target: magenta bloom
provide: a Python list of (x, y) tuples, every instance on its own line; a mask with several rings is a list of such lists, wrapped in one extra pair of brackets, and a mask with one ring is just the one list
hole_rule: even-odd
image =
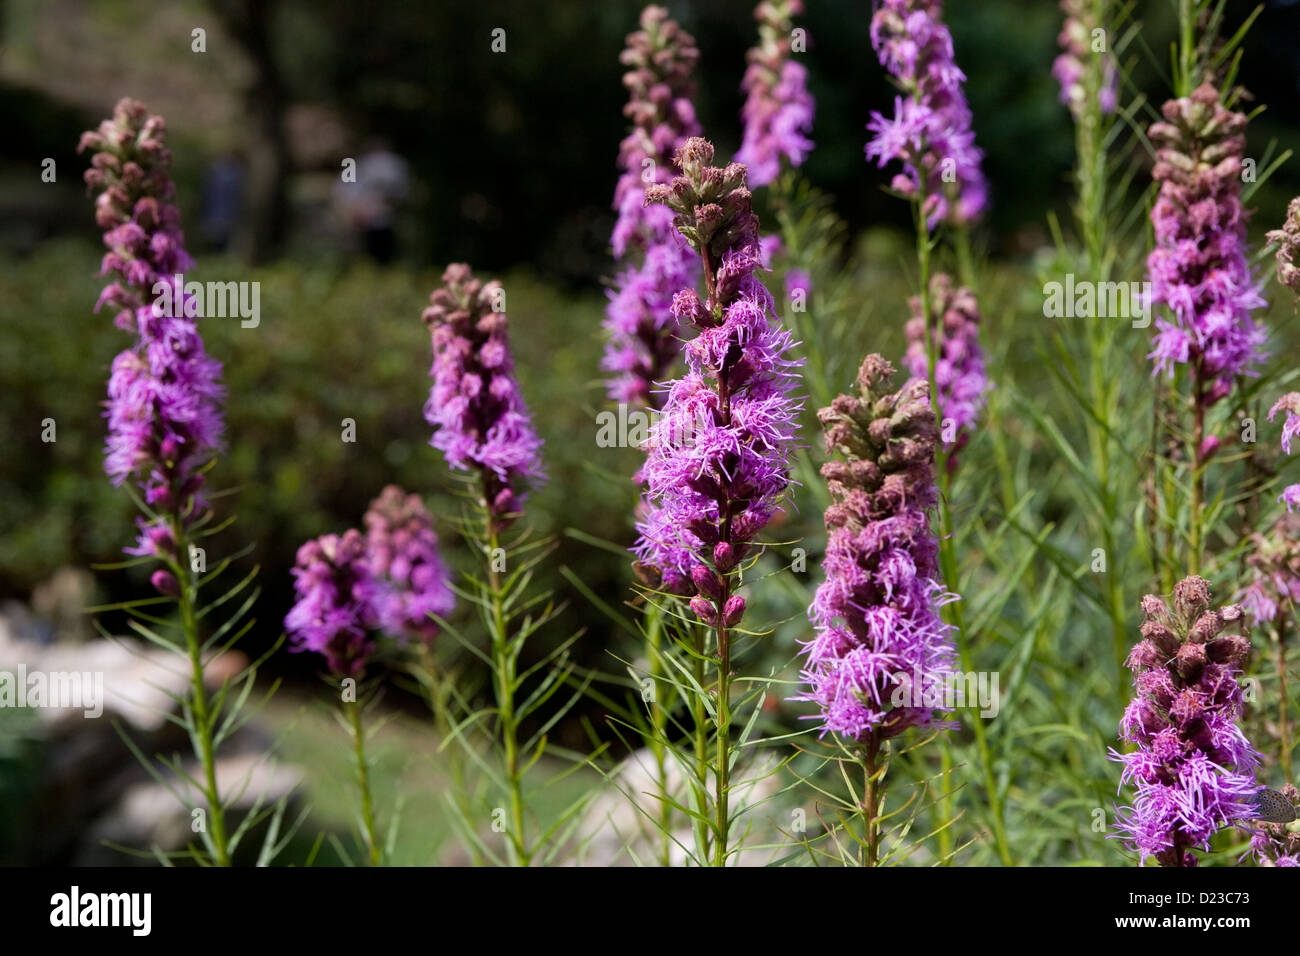
[(382, 589), (377, 601), (377, 613), (381, 629), (399, 638), (413, 636), (426, 643), (430, 643), (440, 630), (430, 614), (445, 618), (454, 607), (454, 596), (450, 588), (448, 572), (440, 557), (432, 517), (417, 494), (406, 495), (398, 486), (390, 485), (371, 504), (364, 517), (367, 534), (367, 555), (370, 571)]
[(741, 85), (747, 97), (741, 113), (744, 128), (742, 142), (734, 161), (748, 166), (748, 183), (752, 188), (766, 185), (778, 176), (783, 158), (793, 169), (801, 166), (814, 145), (806, 136), (812, 129), (815, 107), (814, 100), (808, 91), (806, 68), (791, 58), (793, 17), (803, 13), (802, 0), (762, 0), (753, 13), (759, 24), (760, 44), (747, 53), (748, 66)]
[[(109, 425), (104, 468), (116, 485), (134, 478), (150, 507), (190, 522), (205, 509), (203, 469), (219, 451), (223, 429), (221, 364), (207, 355), (195, 321), (198, 303), (186, 296), (174, 276), (193, 265), (184, 248), (179, 210), (170, 202), (174, 195), (163, 117), (149, 115), (143, 105), (125, 98), (116, 105), (113, 118), (102, 123), (97, 131), (84, 133), (78, 148), (96, 150), (85, 178), (91, 190), (102, 190), (96, 199), (96, 222), (104, 231), (105, 254), (100, 274), (114, 277), (96, 303), (96, 311), (106, 305), (116, 310), (116, 325), (135, 334), (134, 345), (117, 356), (112, 365), (105, 415)], [(149, 554), (170, 553), (175, 545), (163, 521), (152, 527), (142, 522), (139, 542), (129, 553)]]
[(1132, 806), (1120, 808), (1117, 827), (1124, 840), (1145, 859), (1154, 856), (1162, 866), (1196, 866), (1195, 846), (1208, 850), (1212, 836), (1222, 828), (1244, 822), (1253, 815), (1249, 800), (1259, 789), (1252, 774), (1260, 758), (1238, 726), (1242, 708), (1242, 692), (1238, 679), (1251, 646), (1247, 637), (1221, 632), (1242, 619), (1242, 610), (1234, 605), (1211, 611), (1209, 586), (1204, 579), (1192, 575), (1175, 586), (1172, 610), (1159, 596), (1147, 595), (1143, 600), (1142, 640), (1135, 645), (1126, 663), (1135, 674), (1135, 695), (1120, 723), (1120, 737), (1139, 748), (1123, 755), (1111, 750), (1112, 758), (1122, 763), (1121, 787), (1129, 784), (1137, 789)]
[(1268, 414), (1268, 421), (1272, 423), (1279, 412), (1286, 411), (1286, 416), (1280, 441), (1284, 453), (1289, 455), (1291, 451), (1291, 442), (1300, 432), (1300, 392), (1292, 392), (1284, 395), (1273, 405)]
[[(1300, 432), (1300, 393), (1292, 392), (1281, 397), (1270, 410), (1267, 420), (1271, 422), (1280, 411), (1286, 411), (1286, 417), (1281, 438), (1281, 443), (1284, 453), (1291, 454), (1291, 442)], [(1279, 497), (1279, 501), (1285, 504), (1289, 512), (1293, 512), (1300, 507), (1300, 483), (1287, 486)]]
[(367, 632), (379, 624), (380, 587), (375, 580), (367, 558), (366, 539), (354, 528), (340, 536), (329, 534), (303, 544), (298, 551), (296, 566), (292, 572), (297, 600), (283, 622), (290, 636), (290, 652), (310, 651), (323, 655), (331, 671), (341, 677), (357, 677), (362, 673), (375, 647)]
[(829, 535), (823, 566), (825, 577), (808, 612), (818, 634), (804, 645), (804, 678), (811, 687), (805, 698), (819, 705), (823, 729), (859, 742), (872, 735), (876, 743), (914, 726), (936, 726), (955, 660), (950, 626), (941, 621), (939, 606), (956, 598), (943, 588), (937, 562), (938, 544), (927, 513), (939, 500), (932, 471), (938, 433), (925, 379), (912, 379), (898, 392), (891, 391), (894, 369), (879, 355), (869, 355), (858, 372), (858, 395), (841, 395), (819, 412), (828, 452), (839, 452), (846, 459), (828, 461), (821, 469), (834, 499), (824, 518)]
[[(1300, 605), (1300, 515), (1289, 510), (1281, 515), (1266, 534), (1255, 532), (1250, 536), (1251, 546), (1246, 559), (1253, 573), (1251, 581), (1244, 589), (1240, 601), (1242, 608), (1255, 624), (1277, 620), (1280, 613)], [(1300, 485), (1291, 485), (1288, 490), (1300, 490)]]
[(1268, 242), (1278, 246), (1276, 254), (1276, 275), (1279, 282), (1290, 289), (1294, 293), (1300, 295), (1300, 268), (1295, 264), (1300, 255), (1300, 196), (1289, 201), (1286, 218), (1281, 229), (1269, 231), (1266, 235)]
[(1172, 318), (1156, 319), (1157, 334), (1149, 357), (1155, 360), (1155, 371), (1167, 370), (1171, 376), (1177, 363), (1191, 366), (1198, 386), (1207, 388), (1197, 401), (1207, 405), (1227, 396), (1237, 375), (1254, 374), (1254, 366), (1262, 357), (1263, 330), (1253, 319), (1250, 312), (1264, 304), (1251, 274), (1246, 253), (1246, 214), (1241, 205), (1241, 174), (1246, 116), (1224, 108), (1214, 87), (1204, 83), (1187, 98), (1167, 101), (1163, 108), (1164, 121), (1152, 124), (1149, 133), (1158, 148), (1153, 176), (1162, 185), (1152, 213), (1156, 244), (1147, 261), (1153, 303), (1165, 304)]
[(630, 68), (623, 78), (631, 96), (624, 110), (634, 126), (620, 146), (619, 161), (621, 172), (613, 199), (618, 215), (612, 238), (613, 253), (622, 267), (610, 295), (605, 324), (608, 338), (602, 369), (613, 374), (606, 384), (610, 400), (639, 406), (656, 405), (655, 385), (664, 379), (680, 351), (678, 322), (671, 312), (672, 296), (680, 289), (698, 282), (699, 259), (673, 228), (671, 210), (644, 204), (646, 186), (671, 180), (673, 152), (689, 137), (699, 133), (691, 100), (695, 90), (692, 76), (698, 53), (693, 39), (659, 6), (647, 6), (641, 16), (641, 30), (630, 34), (620, 60)]
[(1061, 0), (1060, 6), (1067, 15), (1057, 41), (1063, 52), (1054, 60), (1051, 72), (1061, 86), (1060, 101), (1069, 107), (1076, 120), (1082, 116), (1087, 95), (1085, 79), (1088, 57), (1099, 56), (1103, 58), (1101, 84), (1096, 94), (1098, 105), (1102, 113), (1112, 113), (1117, 106), (1118, 76), (1113, 55), (1108, 51), (1101, 53), (1092, 51), (1092, 31), (1100, 26), (1094, 17), (1091, 0)]
[(747, 554), (755, 537), (779, 510), (790, 481), (789, 472), (800, 404), (792, 395), (797, 360), (790, 355), (793, 342), (775, 314), (773, 298), (756, 275), (760, 262), (757, 228), (743, 166), (710, 167), (714, 149), (705, 139), (690, 139), (677, 154), (682, 173), (670, 186), (649, 187), (646, 202), (667, 203), (674, 213), (676, 226), (699, 249), (704, 263), (707, 295), (703, 302), (692, 287), (681, 290), (673, 301), (673, 312), (683, 327), (694, 326), (699, 333), (684, 346), (686, 374), (670, 384), (663, 412), (653, 426), (643, 475), (648, 503), (638, 527), (641, 537), (634, 550), (643, 565), (669, 577), (687, 573), (699, 594), (691, 606), (708, 624), (725, 612), (727, 627), (737, 623), (743, 611), (743, 601), (736, 595), (726, 596), (725, 578)]
[(431, 304), (422, 315), (431, 332), (434, 358), (430, 374), (434, 381), (424, 409), (426, 421), (436, 429), (430, 443), (443, 453), (450, 467), (460, 470), (479, 469), (482, 474), (486, 504), (500, 528), (518, 512), (526, 495), (525, 485), (538, 483), (545, 478), (540, 456), (542, 440), (537, 436), (516, 379), (509, 344), (503, 292), (499, 282), (480, 283), (466, 264), (451, 264), (443, 275), (444, 286), (431, 293)]
[(810, 275), (805, 270), (793, 269), (787, 273), (785, 281), (785, 289), (787, 300), (793, 300), (798, 294), (806, 302), (812, 291), (812, 284)]
[(904, 173), (893, 180), (893, 189), (911, 198), (920, 195), (931, 230), (940, 220), (966, 224), (977, 219), (987, 204), (989, 190), (981, 168), (982, 153), (975, 145), (971, 113), (962, 88), (965, 77), (955, 62), (951, 35), (942, 20), (942, 0), (880, 0), (872, 19), (870, 37), (879, 58), (904, 96), (896, 97), (893, 119), (874, 111), (866, 128), (875, 135), (866, 147), (867, 159), (875, 158), (881, 167), (894, 160), (902, 162)]
[[(939, 318), (933, 331), (936, 356), (934, 373), (936, 413), (940, 420), (940, 433), (953, 457), (966, 444), (989, 386), (984, 367), (983, 353), (979, 340), (980, 315), (974, 294), (964, 286), (954, 290), (950, 278), (941, 272), (931, 278), (930, 307), (933, 315)], [(913, 316), (907, 324), (905, 331), (908, 343), (905, 361), (913, 378), (928, 381), (927, 333), (920, 296), (914, 296), (910, 301)]]

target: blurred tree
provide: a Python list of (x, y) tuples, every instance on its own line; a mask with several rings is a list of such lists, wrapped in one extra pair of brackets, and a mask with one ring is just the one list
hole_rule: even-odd
[(285, 131), (287, 96), (282, 74), (275, 55), (271, 23), (275, 6), (274, 0), (211, 0), (212, 9), (217, 13), (225, 30), (243, 49), (252, 67), (252, 80), (243, 92), (247, 114), (249, 174), (246, 217), (234, 240), (234, 249), (250, 262), (264, 262), (278, 254), (288, 227), (288, 149)]

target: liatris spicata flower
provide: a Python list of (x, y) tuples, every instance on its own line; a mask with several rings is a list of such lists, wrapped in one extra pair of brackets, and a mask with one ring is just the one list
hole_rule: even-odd
[(682, 324), (694, 326), (700, 333), (685, 345), (686, 374), (671, 383), (663, 413), (651, 429), (649, 455), (643, 472), (653, 521), (642, 520), (637, 553), (645, 565), (663, 567), (663, 557), (691, 553), (690, 575), (698, 593), (690, 606), (705, 623), (734, 627), (743, 613), (744, 600), (730, 592), (725, 578), (747, 554), (754, 538), (773, 517), (788, 486), (799, 404), (791, 393), (797, 360), (790, 356), (793, 343), (776, 316), (772, 297), (755, 274), (760, 264), (756, 217), (752, 211), (745, 167), (734, 163), (724, 168), (710, 166), (715, 151), (707, 141), (693, 137), (677, 153), (681, 173), (670, 186), (657, 185), (647, 188), (647, 203), (666, 203), (675, 214), (674, 224), (702, 256), (707, 298), (702, 302), (693, 288), (682, 289), (673, 300), (673, 312)]
[(1082, 114), (1087, 94), (1085, 78), (1087, 69), (1086, 60), (1091, 56), (1103, 56), (1103, 69), (1100, 88), (1096, 92), (1098, 105), (1103, 113), (1113, 113), (1117, 104), (1117, 72), (1112, 54), (1106, 49), (1098, 51), (1093, 48), (1093, 32), (1102, 28), (1094, 16), (1095, 5), (1092, 0), (1061, 0), (1060, 7), (1067, 15), (1057, 42), (1063, 51), (1053, 62), (1052, 73), (1061, 86), (1060, 101), (1068, 107), (1077, 120)]
[(1279, 247), (1276, 254), (1277, 267), (1276, 272), (1278, 281), (1300, 296), (1300, 268), (1296, 264), (1296, 259), (1300, 252), (1300, 196), (1291, 200), (1288, 206), (1286, 219), (1281, 229), (1269, 231), (1266, 235), (1268, 242), (1277, 243)]
[(601, 367), (614, 375), (606, 384), (612, 401), (640, 405), (656, 405), (653, 386), (665, 377), (680, 351), (677, 322), (670, 311), (673, 293), (698, 281), (698, 259), (675, 232), (670, 210), (644, 204), (645, 185), (670, 181), (674, 151), (688, 138), (700, 132), (691, 101), (694, 91), (692, 75), (698, 55), (693, 39), (659, 6), (647, 6), (640, 17), (641, 30), (630, 34), (620, 60), (630, 68), (623, 78), (631, 96), (623, 111), (634, 126), (620, 146), (619, 165), (622, 171), (615, 191), (614, 206), (618, 215), (612, 238), (613, 254), (625, 268), (617, 277), (606, 311), (607, 348)]
[[(1291, 442), (1300, 432), (1300, 393), (1292, 392), (1281, 397), (1270, 410), (1268, 419), (1271, 423), (1280, 411), (1287, 412), (1282, 434), (1281, 443), (1284, 453), (1291, 454)], [(1288, 513), (1300, 508), (1300, 483), (1288, 485), (1278, 499), (1287, 505)]]
[(811, 276), (805, 270), (793, 269), (787, 273), (785, 280), (785, 288), (787, 300), (793, 300), (799, 296), (805, 303), (812, 290)]
[(1248, 638), (1222, 631), (1242, 620), (1242, 609), (1234, 604), (1212, 611), (1208, 582), (1192, 575), (1175, 585), (1172, 608), (1156, 594), (1143, 597), (1142, 639), (1133, 647), (1126, 664), (1135, 673), (1135, 695), (1120, 723), (1120, 737), (1138, 748), (1131, 753), (1111, 755), (1124, 765), (1120, 784), (1137, 788), (1133, 806), (1120, 808), (1119, 832), (1144, 861), (1153, 856), (1162, 866), (1196, 866), (1195, 846), (1208, 850), (1212, 836), (1220, 829), (1243, 822), (1253, 815), (1249, 801), (1259, 788), (1252, 773), (1260, 758), (1237, 724), (1242, 708), (1242, 689), (1237, 681), (1250, 649)]
[(1158, 147), (1153, 175), (1161, 189), (1152, 211), (1156, 245), (1147, 260), (1152, 302), (1167, 305), (1174, 321), (1158, 318), (1153, 352), (1155, 371), (1168, 370), (1172, 376), (1176, 364), (1190, 364), (1196, 377), (1198, 406), (1209, 406), (1230, 393), (1235, 376), (1252, 373), (1265, 335), (1249, 313), (1264, 303), (1254, 284), (1246, 254), (1246, 214), (1241, 205), (1241, 169), (1247, 117), (1222, 106), (1216, 89), (1206, 82), (1188, 97), (1166, 101), (1162, 109), (1164, 120), (1150, 126), (1149, 136)]
[(932, 277), (930, 285), (930, 313), (938, 318), (937, 327), (927, 331), (920, 295), (910, 298), (912, 316), (905, 328), (908, 345), (905, 360), (910, 374), (917, 379), (929, 381), (927, 338), (933, 334), (935, 355), (934, 380), (936, 391), (934, 405), (940, 424), (940, 434), (953, 457), (965, 445), (983, 402), (984, 394), (988, 387), (979, 335), (980, 316), (975, 295), (963, 286), (954, 290), (947, 274), (937, 273)]
[(742, 144), (734, 160), (748, 167), (748, 182), (751, 187), (765, 186), (778, 176), (783, 158), (794, 168), (800, 167), (814, 145), (807, 137), (812, 128), (815, 104), (807, 89), (807, 72), (804, 66), (791, 58), (793, 18), (803, 12), (802, 0), (762, 0), (753, 13), (759, 25), (760, 44), (747, 53), (748, 64), (742, 84), (746, 99), (741, 115), (744, 127)]
[[(196, 303), (187, 298), (174, 276), (193, 264), (185, 250), (179, 211), (171, 202), (174, 195), (163, 117), (150, 116), (143, 105), (125, 98), (116, 105), (113, 118), (83, 135), (78, 150), (96, 150), (85, 179), (91, 190), (102, 190), (96, 199), (96, 220), (109, 251), (103, 257), (101, 274), (115, 276), (99, 297), (96, 311), (106, 305), (117, 310), (116, 325), (137, 335), (134, 346), (115, 358), (108, 387), (106, 470), (116, 485), (135, 478), (149, 507), (176, 516), (184, 525), (197, 518), (206, 505), (202, 493), (205, 467), (219, 449), (222, 431), (220, 363), (207, 355), (194, 320)], [(142, 554), (173, 553), (176, 544), (162, 519), (157, 525), (142, 524), (138, 545), (130, 552)], [(153, 290), (163, 282), (161, 294)]]
[(298, 550), (296, 565), (292, 572), (297, 600), (283, 622), (289, 634), (291, 652), (311, 651), (323, 655), (330, 670), (340, 677), (355, 677), (361, 674), (375, 648), (368, 632), (379, 624), (380, 588), (372, 573), (367, 554), (366, 539), (358, 530), (350, 529), (341, 536), (329, 534), (303, 544)]
[(941, 620), (938, 607), (954, 598), (941, 586), (937, 542), (927, 511), (938, 501), (932, 466), (938, 433), (925, 379), (913, 378), (897, 391), (892, 390), (893, 367), (878, 355), (867, 355), (857, 376), (857, 395), (843, 394), (819, 412), (828, 451), (844, 456), (821, 466), (834, 502), (824, 514), (829, 535), (823, 566), (825, 576), (808, 611), (818, 635), (805, 645), (805, 680), (812, 686), (806, 698), (820, 706), (823, 729), (860, 742), (872, 736), (877, 744), (911, 727), (936, 725), (936, 702), (943, 702), (955, 659), (950, 627)]
[(535, 432), (517, 382), (508, 339), (503, 290), (498, 282), (481, 283), (466, 264), (451, 264), (443, 273), (444, 286), (431, 293), (431, 305), (424, 310), (422, 317), (431, 330), (434, 359), (430, 374), (434, 381), (424, 410), (426, 421), (436, 429), (430, 443), (442, 452), (453, 470), (481, 470), (485, 503), (496, 527), (503, 528), (520, 509), (526, 495), (525, 486), (545, 478), (540, 457), (541, 441)]
[(454, 608), (454, 596), (449, 585), (449, 575), (438, 553), (438, 541), (431, 516), (418, 495), (405, 493), (397, 486), (389, 485), (371, 504), (363, 519), (367, 532), (367, 553), (371, 573), (380, 583), (382, 590), (378, 603), (379, 626), (399, 639), (411, 634), (427, 644), (437, 635), (439, 627), (429, 614), (445, 617)]
[[(1277, 620), (1281, 606), (1300, 599), (1300, 514), (1294, 513), (1300, 505), (1300, 483), (1286, 487), (1279, 499), (1287, 505), (1288, 512), (1280, 516), (1268, 534), (1255, 533), (1251, 535), (1252, 548), (1247, 560), (1254, 572), (1254, 578), (1243, 592), (1241, 604), (1255, 623)], [(1268, 419), (1271, 423), (1279, 412), (1287, 412), (1281, 438), (1283, 453), (1290, 454), (1292, 441), (1300, 432), (1300, 393), (1292, 392), (1281, 397), (1270, 410)]]
[(1287, 513), (1281, 515), (1267, 534), (1256, 532), (1250, 536), (1251, 546), (1247, 561), (1254, 574), (1253, 579), (1242, 592), (1241, 606), (1255, 624), (1276, 620), (1283, 606), (1295, 607), (1300, 601), (1300, 514)]
[(904, 96), (896, 97), (893, 119), (874, 111), (866, 128), (876, 135), (866, 146), (867, 159), (876, 158), (881, 167), (894, 160), (902, 161), (905, 173), (895, 177), (891, 185), (901, 195), (920, 198), (929, 228), (944, 220), (960, 224), (973, 222), (987, 205), (987, 185), (981, 169), (982, 153), (975, 145), (971, 113), (961, 86), (966, 77), (955, 64), (951, 35), (942, 20), (942, 0), (881, 0), (870, 23), (873, 48)]

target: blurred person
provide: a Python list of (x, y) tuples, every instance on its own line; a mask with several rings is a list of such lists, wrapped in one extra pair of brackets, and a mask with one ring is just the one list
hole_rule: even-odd
[(388, 147), (386, 140), (377, 138), (370, 141), (356, 163), (355, 182), (341, 180), (335, 187), (336, 202), (344, 219), (369, 257), (382, 265), (391, 262), (397, 255), (397, 241), (394, 222), (397, 205), (405, 198), (409, 190), (408, 164)]
[(246, 171), (243, 153), (233, 148), (214, 161), (205, 173), (202, 189), (201, 230), (204, 239), (216, 250), (224, 252), (230, 247), (235, 230), (242, 217)]

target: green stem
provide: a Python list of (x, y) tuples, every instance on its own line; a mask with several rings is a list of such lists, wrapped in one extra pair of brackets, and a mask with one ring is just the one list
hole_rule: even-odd
[[(439, 751), (453, 732), (451, 712), (447, 702), (447, 688), (451, 678), (443, 679), (436, 667), (430, 645), (420, 640), (418, 652), (426, 674), (429, 702), (434, 719), (434, 729), (439, 741)], [(451, 751), (444, 760), (452, 781), (452, 797), (460, 807), (464, 816), (468, 819), (468, 804), (465, 771), (462, 760)], [(482, 855), (475, 841), (467, 841), (472, 863), (476, 866), (482, 866)]]
[[(696, 768), (696, 779), (693, 783), (696, 807), (695, 830), (697, 854), (702, 863), (710, 857), (710, 834), (706, 817), (707, 805), (706, 787), (708, 774), (708, 735), (709, 727), (703, 697), (698, 693), (692, 695), (691, 708), (694, 733), (694, 753)], [(703, 627), (692, 626), (695, 642), (695, 653), (693, 661), (695, 684), (703, 690), (707, 678), (705, 670), (705, 641)]]
[[(935, 373), (937, 359), (936, 322), (931, 321), (931, 306), (929, 290), (931, 242), (921, 200), (926, 194), (924, 178), (913, 203), (920, 282), (920, 300), (926, 332), (927, 371), (932, 405), (938, 418), (937, 392)], [(935, 467), (940, 486), (939, 505), (940, 527), (940, 565), (943, 578), (955, 591), (960, 589), (949, 498), (948, 457), (941, 439), (937, 446)], [(1001, 801), (994, 776), (990, 751), (982, 723), (978, 717), (970, 722), (975, 736), (992, 816), (994, 836), (999, 856), (1005, 866), (1013, 865), (1006, 838)], [(956, 642), (963, 671), (972, 671), (970, 649), (964, 621), (962, 602), (958, 600), (946, 605), (945, 613), (956, 631)], [(945, 789), (941, 805), (945, 821), (951, 819), (950, 787)]]
[(861, 751), (861, 757), (864, 774), (864, 794), (861, 810), (863, 818), (865, 851), (866, 855), (865, 866), (876, 867), (879, 861), (879, 819), (881, 803), (883, 796), (883, 772), (879, 772), (876, 760), (879, 742), (874, 731), (869, 736)]
[(381, 851), (376, 835), (372, 797), (370, 785), (368, 764), (365, 752), (365, 737), (361, 714), (362, 706), (358, 700), (344, 701), (344, 707), (348, 714), (353, 736), (354, 754), (362, 803), (363, 828), (370, 865), (378, 867), (381, 863)]
[(519, 753), (518, 726), (514, 710), (516, 682), (517, 647), (512, 646), (507, 629), (501, 580), (495, 565), (495, 557), (499, 549), (497, 522), (491, 508), (492, 497), (488, 474), (484, 472), (484, 501), (487, 543), (488, 593), (492, 630), (492, 649), (494, 680), (497, 702), (498, 731), (503, 751), (504, 775), (507, 786), (509, 828), (507, 846), (511, 866), (529, 867), (532, 855), (527, 845), (524, 830), (525, 812)]
[(1194, 86), (1192, 73), (1194, 68), (1194, 33), (1193, 0), (1179, 0), (1179, 29), (1180, 33), (1179, 52), (1180, 71), (1176, 81), (1175, 95), (1180, 98), (1189, 95)]
[(717, 707), (717, 765), (715, 777), (716, 787), (715, 808), (716, 812), (714, 858), (714, 867), (725, 867), (728, 855), (729, 839), (729, 817), (730, 709), (730, 648), (724, 612), (724, 605), (729, 588), (724, 588), (723, 595), (717, 602), (718, 615), (716, 634), (719, 650)]
[(668, 867), (671, 863), (673, 812), (667, 777), (667, 751), (665, 745), (666, 708), (659, 699), (661, 679), (664, 674), (661, 643), (662, 615), (659, 607), (652, 603), (647, 610), (647, 638), (649, 675), (654, 689), (654, 697), (649, 703), (651, 727), (647, 742), (655, 762), (655, 781), (660, 802), (659, 824), (660, 836), (660, 866)]
[(1291, 750), (1289, 724), (1289, 706), (1288, 702), (1285, 640), (1286, 614), (1279, 614), (1277, 634), (1276, 671), (1278, 682), (1278, 717), (1280, 753), (1279, 757), (1282, 779), (1289, 784), (1292, 780), (1291, 769)]
[(1192, 464), (1192, 504), (1190, 534), (1190, 552), (1188, 564), (1190, 574), (1199, 574), (1203, 557), (1204, 539), (1202, 524), (1204, 501), (1204, 469), (1201, 457), (1201, 448), (1205, 435), (1205, 412), (1203, 383), (1198, 359), (1193, 370), (1193, 413), (1194, 417), (1192, 443), (1189, 458)]
[(191, 667), (191, 690), (194, 719), (194, 735), (198, 743), (204, 781), (203, 796), (208, 805), (214, 860), (217, 866), (228, 867), (230, 862), (223, 806), (217, 784), (215, 765), (215, 748), (213, 740), (212, 716), (204, 680), (203, 647), (199, 636), (196, 610), (197, 587), (184, 526), (179, 514), (171, 517), (172, 534), (177, 550), (176, 568), (179, 574), (179, 606), (182, 628)]

